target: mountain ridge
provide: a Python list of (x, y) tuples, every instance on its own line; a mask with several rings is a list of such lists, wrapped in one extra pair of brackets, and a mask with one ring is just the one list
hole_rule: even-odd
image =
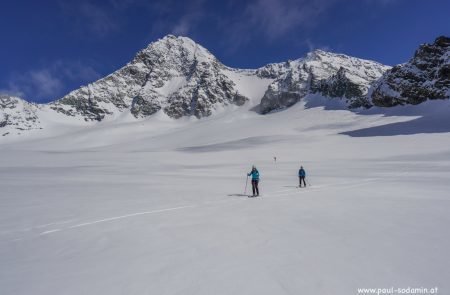
[[(392, 68), (373, 61), (317, 49), (300, 58), (279, 63), (271, 63), (257, 69), (238, 69), (226, 66), (205, 48), (187, 37), (177, 37), (173, 35), (167, 35), (139, 51), (131, 61), (116, 71), (94, 82), (73, 91), (58, 100), (45, 104), (33, 104), (16, 97), (2, 95), (0, 107), (0, 121), (1, 135), (7, 135), (15, 131), (19, 133), (27, 130), (42, 129), (43, 124), (41, 117), (58, 117), (57, 122), (98, 122), (107, 119), (113, 119), (123, 113), (128, 112), (137, 120), (151, 116), (158, 112), (162, 112), (169, 117), (176, 119), (192, 116), (199, 118), (210, 116), (214, 112), (224, 107), (233, 106), (241, 107), (246, 104), (253, 106), (262, 114), (290, 107), (309, 94), (318, 94), (333, 100), (340, 100), (350, 109), (376, 106), (391, 106), (378, 103), (382, 94), (373, 88), (381, 89), (380, 84), (401, 67), (407, 67), (408, 63)], [(439, 37), (434, 44), (423, 44), (409, 63), (416, 61), (418, 52), (422, 52), (422, 59), (434, 61), (443, 59), (440, 63), (445, 65), (437, 71), (446, 77), (450, 54), (447, 49), (435, 50), (436, 45), (447, 48), (449, 41), (444, 37)], [(450, 85), (444, 78), (443, 88)]]

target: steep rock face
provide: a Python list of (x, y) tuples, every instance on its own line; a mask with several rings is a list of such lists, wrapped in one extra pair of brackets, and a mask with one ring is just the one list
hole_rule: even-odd
[(257, 76), (261, 78), (276, 79), (285, 74), (289, 71), (290, 67), (292, 61), (286, 61), (288, 62), (278, 63), (272, 63), (265, 66), (256, 70), (254, 72)]
[(370, 107), (367, 97), (368, 90), (373, 83), (382, 76), (382, 74), (390, 68), (375, 62), (355, 58), (340, 54), (336, 54), (319, 50), (317, 50), (308, 54), (306, 58), (296, 60), (285, 63), (284, 67), (276, 67), (264, 72), (272, 73), (277, 71), (281, 74), (269, 87), (261, 101), (260, 110), (263, 114), (274, 110), (291, 106), (310, 93), (318, 93), (331, 98), (335, 98), (344, 99), (350, 108), (363, 107)]
[(348, 70), (342, 67), (341, 67), (336, 74), (334, 74), (327, 79), (321, 80), (311, 85), (312, 93), (319, 93), (325, 96), (333, 98), (340, 98), (345, 99), (345, 101), (350, 108), (355, 108), (362, 107), (369, 108), (371, 105), (366, 95), (367, 93), (367, 88), (360, 85), (352, 81), (348, 76)]
[(386, 72), (380, 80), (374, 85), (371, 97), (373, 104), (382, 107), (389, 107), (397, 105), (411, 104), (415, 105), (423, 102), (429, 99), (446, 99), (450, 98), (450, 38), (442, 36), (436, 39), (433, 44), (422, 44), (409, 62), (393, 67), (390, 71)]
[(103, 120), (106, 116), (129, 109), (135, 117), (146, 117), (162, 109), (169, 117), (178, 118), (183, 116), (194, 115), (199, 118), (210, 115), (216, 107), (231, 104), (242, 105), (247, 99), (236, 91), (234, 83), (222, 72), (226, 67), (204, 48), (188, 38), (169, 35), (153, 43), (137, 54), (133, 61), (114, 73), (96, 82), (72, 92), (61, 99), (51, 104), (51, 108), (70, 116), (81, 116), (86, 120)]
[(7, 95), (0, 95), (0, 135), (4, 136), (8, 134), (13, 131), (20, 133), (20, 131), (35, 129), (40, 129), (40, 121), (37, 114), (38, 107), (35, 104), (29, 103), (19, 98)]
[(261, 100), (260, 107), (260, 111), (264, 114), (276, 109), (279, 109), (292, 106), (308, 93), (308, 85), (309, 81), (307, 73), (301, 67), (299, 68), (298, 61), (292, 62), (288, 61), (285, 66), (285, 72), (269, 86)]

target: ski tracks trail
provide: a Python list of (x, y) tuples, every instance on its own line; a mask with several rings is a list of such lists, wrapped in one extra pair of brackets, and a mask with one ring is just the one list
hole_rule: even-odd
[(306, 189), (302, 188), (295, 188), (270, 191), (266, 193), (262, 196), (257, 198), (243, 198), (225, 199), (217, 201), (204, 202), (190, 205), (183, 205), (165, 208), (146, 211), (130, 213), (126, 214), (81, 222), (75, 219), (65, 220), (39, 225), (29, 228), (4, 231), (0, 233), (0, 235), (17, 234), (22, 235), (9, 241), (18, 241), (56, 234), (64, 231), (80, 229), (85, 227), (94, 226), (105, 223), (143, 216), (168, 213), (184, 210), (199, 208), (206, 209), (210, 206), (220, 206), (229, 205), (235, 203), (258, 200), (263, 201), (267, 199), (272, 200), (276, 200), (280, 198), (291, 197), (332, 189), (335, 190), (344, 190), (359, 186), (363, 186), (379, 180), (382, 178), (367, 178), (358, 181), (310, 186)]

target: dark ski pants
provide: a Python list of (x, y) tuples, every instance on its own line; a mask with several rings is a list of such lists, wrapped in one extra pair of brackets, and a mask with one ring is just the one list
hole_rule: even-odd
[(303, 176), (299, 176), (299, 185), (301, 188), (302, 184), (302, 180), (305, 187), (306, 187), (305, 177)]
[(256, 195), (260, 195), (259, 194), (258, 184), (259, 180), (252, 180), (251, 182), (252, 184), (252, 188), (253, 194), (254, 196), (256, 191)]

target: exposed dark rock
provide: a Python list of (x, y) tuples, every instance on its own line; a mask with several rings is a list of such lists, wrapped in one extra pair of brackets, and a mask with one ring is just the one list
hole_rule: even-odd
[(442, 36), (435, 40), (433, 44), (422, 44), (409, 62), (401, 65), (396, 66), (384, 74), (374, 87), (371, 95), (371, 99), (374, 105), (385, 107), (389, 107), (397, 105), (412, 104), (414, 105), (419, 104), (429, 99), (448, 99), (450, 96), (450, 38)]
[(133, 99), (131, 107), (131, 112), (136, 118), (149, 116), (155, 113), (161, 109), (161, 106), (155, 102), (157, 101), (150, 97), (145, 98), (141, 96), (137, 96)]
[[(7, 95), (0, 95), (0, 128), (4, 128), (8, 130), (14, 129), (17, 130), (25, 130), (38, 129), (40, 122), (38, 117), (36, 113), (38, 109), (37, 105), (27, 102), (19, 98)], [(3, 134), (8, 134), (11, 132), (7, 132)]]
[(0, 121), (0, 128), (7, 126), (8, 122), (8, 116), (4, 116), (7, 118), (3, 119), (3, 121)]
[(347, 71), (345, 68), (341, 67), (336, 74), (332, 75), (330, 78), (321, 80), (311, 85), (311, 89), (313, 93), (319, 93), (325, 96), (332, 98), (337, 98), (344, 99), (350, 108), (358, 108), (360, 107), (369, 108), (371, 105), (365, 94), (366, 89), (349, 79), (346, 75)]

